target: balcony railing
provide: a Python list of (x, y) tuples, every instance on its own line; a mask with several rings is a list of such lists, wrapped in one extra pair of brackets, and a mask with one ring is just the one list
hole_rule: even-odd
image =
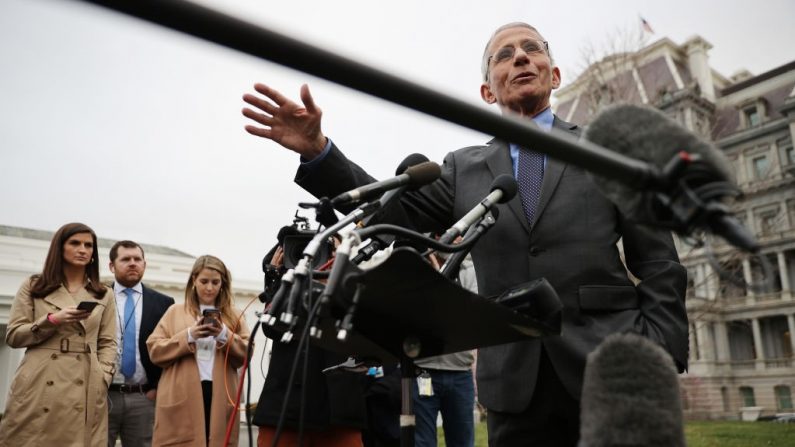
[(755, 295), (755, 302), (766, 302), (779, 301), (783, 299), (781, 291), (777, 291), (775, 292), (771, 292)]
[(742, 370), (751, 369), (755, 369), (756, 361), (754, 358), (749, 360), (733, 360), (729, 362), (732, 369)]
[(793, 367), (793, 357), (784, 357), (782, 358), (777, 358), (765, 359), (765, 368), (789, 368)]

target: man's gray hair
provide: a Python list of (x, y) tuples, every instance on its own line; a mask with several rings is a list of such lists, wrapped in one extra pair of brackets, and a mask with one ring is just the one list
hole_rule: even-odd
[[(524, 22), (513, 22), (503, 25), (496, 29), (486, 44), (483, 54), (481, 67), (483, 80), (484, 83), (488, 82), (489, 78), (489, 59), (491, 56), (489, 53), (489, 48), (497, 34), (498, 34), (504, 30), (512, 28), (526, 28), (533, 31), (543, 38), (538, 30), (534, 27)], [(548, 56), (550, 57), (551, 65), (554, 65), (554, 61), (552, 57), (551, 52), (547, 49)]]

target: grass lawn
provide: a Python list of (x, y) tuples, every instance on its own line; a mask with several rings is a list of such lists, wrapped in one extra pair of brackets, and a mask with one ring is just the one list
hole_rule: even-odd
[[(760, 446), (783, 447), (795, 447), (795, 424), (789, 424), (769, 422), (712, 421), (688, 421), (685, 427), (685, 433), (688, 447), (751, 447)], [(475, 447), (487, 447), (486, 427), (485, 423), (476, 424)], [(444, 446), (443, 431), (440, 426), (438, 432), (439, 446)]]

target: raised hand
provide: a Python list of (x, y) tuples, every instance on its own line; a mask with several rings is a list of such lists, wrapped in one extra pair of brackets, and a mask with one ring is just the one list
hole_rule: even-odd
[(301, 88), (300, 95), (303, 107), (287, 98), (277, 91), (261, 83), (257, 83), (254, 87), (259, 94), (263, 95), (268, 99), (252, 94), (245, 94), (242, 99), (257, 110), (246, 107), (241, 113), (261, 126), (249, 125), (244, 127), (249, 134), (272, 140), (286, 148), (298, 153), (306, 159), (311, 160), (321, 153), (326, 144), (326, 139), (321, 130), (321, 121), (322, 111), (316, 106), (306, 83)]

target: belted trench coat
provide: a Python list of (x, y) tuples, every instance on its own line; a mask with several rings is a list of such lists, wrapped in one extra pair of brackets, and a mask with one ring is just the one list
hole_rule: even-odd
[[(14, 299), (5, 338), (6, 344), (13, 348), (27, 348), (24, 356), (16, 371), (9, 393), (3, 418), (0, 424), (0, 447), (53, 445), (73, 447), (84, 446), (98, 447), (107, 445), (107, 390), (116, 366), (117, 353), (115, 300), (111, 288), (98, 300), (82, 287), (74, 296), (63, 286), (43, 298), (35, 299), (30, 296), (31, 283), (28, 278), (21, 286)], [(74, 306), (81, 301), (94, 301), (98, 303), (88, 319), (76, 323), (53, 325), (46, 316), (66, 307)]]

